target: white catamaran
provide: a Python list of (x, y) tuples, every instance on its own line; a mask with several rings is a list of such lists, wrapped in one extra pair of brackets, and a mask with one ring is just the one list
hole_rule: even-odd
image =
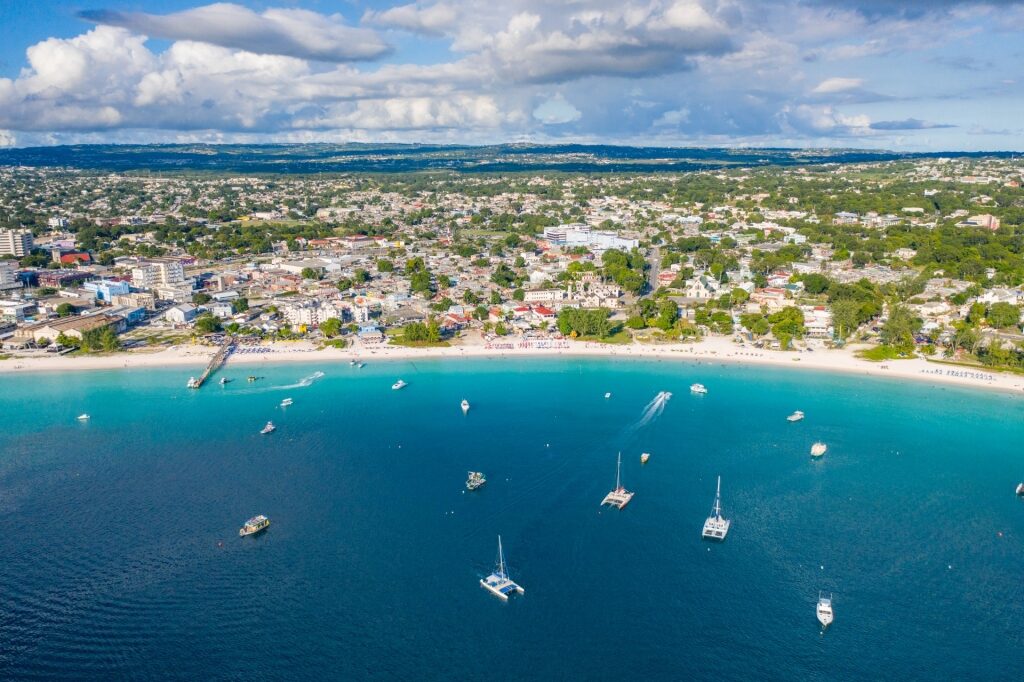
[(618, 456), (617, 465), (616, 482), (616, 486), (614, 490), (608, 493), (601, 503), (602, 506), (607, 504), (615, 507), (621, 510), (629, 503), (634, 495), (634, 492), (629, 491), (624, 488), (621, 483), (621, 451)]
[(504, 600), (508, 600), (508, 595), (513, 592), (524, 594), (525, 590), (520, 586), (509, 578), (503, 555), (501, 537), (499, 534), (498, 539), (498, 551), (497, 564), (494, 572), (486, 578), (480, 580), (481, 586), (485, 588), (493, 594)]
[(706, 519), (701, 536), (706, 539), (721, 540), (725, 539), (730, 526), (730, 520), (723, 518), (721, 514), (720, 493), (720, 484), (721, 478), (719, 475), (716, 491), (716, 495), (711, 515)]

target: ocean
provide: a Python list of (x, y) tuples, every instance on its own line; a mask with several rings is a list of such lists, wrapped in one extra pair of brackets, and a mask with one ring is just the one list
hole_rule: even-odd
[[(0, 376), (0, 679), (92, 680), (481, 679), (521, 680), (692, 679), (854, 680), (1019, 679), (1024, 639), (1024, 501), (1013, 490), (1024, 477), (1024, 398), (910, 382), (792, 370), (666, 361), (550, 358), (370, 362), (362, 370), (343, 364), (228, 367), (199, 392), (186, 389), (187, 369)], [(478, 585), (492, 569), (500, 533), (512, 577), (527, 591), (503, 603)], [(721, 475), (723, 514), (733, 522), (724, 543), (703, 542), (699, 533), (713, 503), (716, 477)], [(622, 483), (637, 494), (623, 511), (598, 506), (614, 484), (617, 453), (623, 453)], [(823, 634), (814, 616), (819, 590), (833, 595), (836, 622)], [(239, 538), (244, 520), (262, 512), (273, 524), (260, 536)], [(483, 471), (489, 482), (473, 494), (463, 490), (468, 470)], [(817, 439), (829, 444), (826, 456), (812, 462), (808, 449)], [(674, 394), (661, 411), (647, 409), (660, 390)], [(257, 433), (269, 418), (279, 427), (271, 436)], [(784, 419), (797, 408), (808, 416), (798, 424)], [(688, 392), (697, 380), (709, 388), (703, 397)], [(401, 392), (390, 388), (399, 376), (409, 383)]]

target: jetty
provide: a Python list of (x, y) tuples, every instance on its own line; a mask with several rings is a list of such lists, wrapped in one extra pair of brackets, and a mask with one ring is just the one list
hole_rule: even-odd
[(200, 378), (189, 380), (189, 388), (199, 389), (226, 361), (235, 348), (235, 338), (230, 336), (225, 338), (224, 342), (214, 355), (210, 360)]

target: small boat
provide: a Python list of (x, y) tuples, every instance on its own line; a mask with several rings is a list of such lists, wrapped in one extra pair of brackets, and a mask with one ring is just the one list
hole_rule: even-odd
[(698, 394), (707, 394), (708, 392), (706, 388), (703, 384), (699, 383), (695, 383), (690, 386), (691, 393)]
[(258, 515), (248, 520), (239, 531), (240, 537), (243, 537), (256, 534), (263, 531), (269, 527), (270, 523), (269, 519), (263, 515)]
[(392, 390), (399, 390), (407, 386), (407, 382), (401, 379), (397, 380), (392, 386)]
[(281, 401), (280, 406), (283, 407), (287, 407), (293, 404), (293, 399), (289, 398), (285, 398), (285, 399)]
[(612, 393), (611, 392), (606, 392), (604, 395), (605, 400), (606, 399), (610, 399), (612, 397)]
[(82, 413), (84, 414), (80, 414), (77, 418), (78, 421), (87, 421), (90, 419), (90, 415), (86, 413)]
[(481, 472), (477, 472), (469, 471), (466, 483), (466, 488), (471, 491), (478, 489), (486, 483), (485, 475)]
[(722, 517), (721, 513), (720, 494), (720, 482), (721, 478), (719, 475), (716, 491), (715, 503), (713, 504), (711, 516), (707, 518), (702, 531), (702, 537), (706, 539), (719, 540), (724, 540), (727, 535), (731, 521)]
[(247, 377), (247, 381), (251, 383), (256, 381), (258, 377), (251, 375)]
[(260, 432), (261, 435), (266, 435), (271, 433), (276, 430), (276, 426), (271, 422), (273, 421), (268, 421)]
[(357, 368), (360, 369), (365, 367), (365, 363), (361, 362), (357, 364)]
[(463, 399), (461, 402), (461, 408), (463, 412), (464, 413), (468, 413), (470, 406), (469, 402), (467, 400)]
[(640, 458), (641, 464), (645, 464), (649, 461), (650, 457), (650, 453), (642, 453)]
[(817, 442), (812, 445), (810, 452), (811, 456), (817, 458), (823, 456), (827, 450), (827, 445), (821, 442)]
[(221, 377), (219, 381), (220, 385), (226, 385), (230, 381), (229, 379), (225, 377)]
[(826, 598), (819, 591), (819, 598), (816, 611), (817, 617), (823, 628), (827, 628), (832, 623), (834, 619), (832, 604), (832, 595)]
[(200, 385), (198, 380), (194, 377), (190, 377), (187, 383), (187, 388), (194, 389), (199, 388)]
[(620, 474), (621, 472), (621, 451), (618, 456), (617, 464), (616, 485), (615, 489), (607, 494), (605, 498), (601, 501), (601, 506), (608, 505), (613, 506), (621, 510), (630, 502), (635, 493), (627, 490), (622, 486)]
[(349, 362), (350, 366), (354, 366), (356, 365), (356, 361), (353, 359)]
[(787, 417), (787, 421), (792, 423), (793, 422), (797, 422), (803, 420), (805, 416), (804, 412), (798, 410), (793, 413)]
[(510, 579), (504, 560), (500, 534), (498, 537), (498, 551), (497, 564), (494, 572), (486, 578), (480, 580), (480, 585), (496, 596), (504, 600), (508, 600), (508, 595), (514, 592), (522, 595), (526, 590)]
[(1024, 496), (1024, 482), (1021, 482), (1016, 488), (1016, 494), (1020, 496)]

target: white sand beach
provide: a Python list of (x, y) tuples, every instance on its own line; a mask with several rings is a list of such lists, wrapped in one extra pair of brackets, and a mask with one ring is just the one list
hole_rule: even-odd
[[(954, 366), (920, 359), (904, 360), (876, 363), (857, 358), (851, 349), (786, 352), (741, 347), (724, 337), (708, 338), (696, 343), (653, 345), (642, 344), (618, 345), (571, 341), (528, 344), (506, 341), (493, 345), (486, 344), (477, 336), (455, 346), (430, 348), (409, 348), (385, 346), (356, 346), (344, 349), (320, 348), (308, 342), (282, 342), (243, 347), (229, 358), (228, 366), (294, 363), (337, 363), (357, 359), (368, 362), (374, 360), (573, 356), (642, 358), (786, 367), (796, 370), (807, 369), (969, 387), (1024, 395), (1024, 376)], [(189, 368), (197, 375), (215, 352), (215, 348), (198, 345), (181, 345), (158, 351), (123, 352), (109, 355), (68, 357), (46, 354), (33, 357), (15, 357), (0, 361), (0, 374), (64, 371), (142, 369), (161, 367)]]

